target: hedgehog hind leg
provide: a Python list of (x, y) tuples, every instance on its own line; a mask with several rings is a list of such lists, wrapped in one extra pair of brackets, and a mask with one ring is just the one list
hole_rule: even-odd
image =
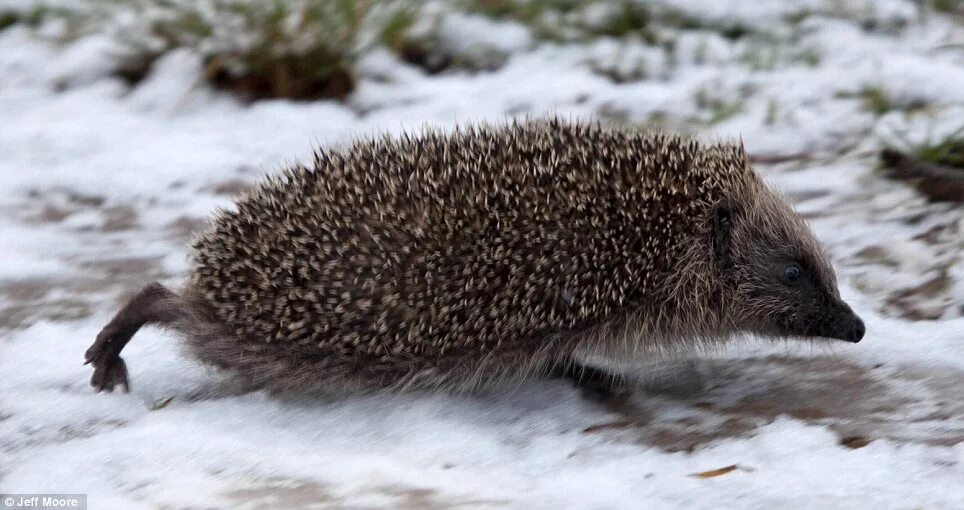
[(111, 392), (116, 387), (128, 393), (131, 388), (125, 361), (119, 356), (122, 350), (141, 327), (147, 324), (168, 325), (179, 319), (184, 313), (179, 296), (158, 282), (154, 282), (144, 287), (132, 298), (123, 307), (99, 333), (94, 342), (85, 353), (85, 364), (92, 364), (94, 371), (89, 384), (98, 392), (105, 390)]

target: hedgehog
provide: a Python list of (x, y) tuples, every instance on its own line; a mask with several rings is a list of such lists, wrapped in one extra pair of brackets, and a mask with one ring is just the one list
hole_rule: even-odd
[(742, 143), (708, 143), (678, 135), (602, 127), (597, 123), (548, 118), (360, 140), (339, 149), (317, 150), (310, 165), (299, 164), (267, 179), (228, 210), (217, 211), (208, 230), (192, 242), (191, 268), (183, 285), (175, 290), (154, 282), (141, 289), (100, 332), (84, 357), (94, 370), (90, 383), (96, 390), (131, 389), (122, 350), (142, 325), (170, 328), (182, 338), (190, 356), (230, 374), (247, 387), (272, 391), (345, 392), (379, 390), (423, 390), (470, 391), (530, 377), (569, 376), (576, 380), (620, 380), (610, 366), (714, 349), (750, 335), (781, 339), (836, 339), (857, 343), (864, 335), (864, 323), (841, 298), (829, 257), (802, 217), (755, 173)]

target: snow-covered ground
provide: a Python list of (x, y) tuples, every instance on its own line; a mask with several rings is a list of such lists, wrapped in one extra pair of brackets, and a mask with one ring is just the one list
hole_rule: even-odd
[[(21, 25), (0, 33), (0, 492), (87, 493), (92, 508), (964, 508), (964, 213), (960, 205), (929, 203), (905, 185), (875, 174), (876, 150), (895, 133), (917, 140), (964, 124), (964, 26), (959, 19), (920, 10), (916, 2), (805, 2), (812, 14), (798, 17), (798, 1), (732, 2), (668, 2), (695, 15), (779, 34), (770, 45), (697, 29), (680, 32), (672, 48), (608, 39), (564, 46), (537, 42), (522, 26), (473, 17), (445, 30), (467, 47), (475, 40), (511, 54), (498, 70), (430, 75), (376, 49), (360, 63), (361, 87), (345, 101), (243, 103), (202, 84), (198, 57), (186, 51), (170, 52), (135, 89), (109, 75), (114, 41), (97, 33), (65, 45)], [(186, 269), (185, 242), (211, 210), (287, 162), (309, 159), (313, 147), (336, 145), (371, 134), (548, 113), (628, 124), (655, 122), (713, 137), (739, 137), (762, 162), (757, 169), (792, 198), (833, 254), (844, 295), (869, 325), (860, 345), (806, 346), (753, 344), (693, 363), (666, 363), (639, 374), (640, 390), (626, 403), (608, 405), (589, 400), (563, 382), (531, 382), (511, 393), (460, 397), (412, 394), (292, 402), (257, 393), (237, 395), (218, 384), (218, 376), (180, 356), (175, 338), (146, 328), (124, 352), (134, 382), (131, 394), (94, 394), (87, 384), (91, 369), (81, 365), (83, 352), (126, 294), (154, 278), (175, 284)], [(868, 89), (885, 94), (893, 108), (879, 114), (864, 108)], [(732, 466), (717, 476), (693, 475)]]

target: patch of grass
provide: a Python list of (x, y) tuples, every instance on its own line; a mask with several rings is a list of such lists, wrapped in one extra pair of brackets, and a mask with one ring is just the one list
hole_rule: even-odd
[(665, 25), (678, 27), (683, 30), (699, 30), (719, 33), (723, 37), (732, 41), (738, 40), (756, 33), (753, 29), (747, 25), (734, 21), (714, 21), (706, 20), (678, 11), (671, 9), (663, 9), (660, 14), (660, 22)]
[(751, 42), (742, 54), (740, 58), (747, 66), (756, 71), (766, 71), (775, 69), (779, 61), (779, 52), (777, 46), (770, 44), (765, 44), (761, 42)]
[(650, 44), (657, 42), (653, 29), (656, 13), (645, 3), (631, 0), (464, 0), (459, 5), (465, 10), (499, 19), (510, 19), (527, 25), (536, 37), (543, 40), (558, 41), (584, 40), (599, 36), (618, 37), (638, 36)]
[(393, 51), (398, 52), (406, 45), (411, 31), (416, 22), (418, 16), (421, 9), (421, 2), (410, 1), (399, 3), (391, 12), (387, 13), (378, 30), (378, 41)]
[(641, 61), (633, 62), (630, 66), (621, 65), (621, 62), (605, 62), (597, 60), (590, 60), (588, 63), (589, 68), (598, 75), (606, 77), (614, 83), (625, 83), (642, 80), (646, 79), (650, 74), (645, 62)]
[(26, 11), (8, 10), (0, 11), (0, 31), (17, 24), (24, 24), (28, 26), (35, 27), (39, 26), (51, 11), (46, 5), (39, 4)]
[(861, 99), (863, 109), (879, 116), (891, 111), (900, 111), (912, 113), (926, 110), (929, 105), (926, 100), (918, 98), (901, 98), (890, 95), (881, 87), (871, 86), (860, 90), (855, 94), (838, 94), (837, 97), (856, 97)]
[(628, 1), (619, 2), (612, 12), (603, 20), (594, 26), (588, 27), (593, 35), (623, 37), (635, 34), (639, 35), (648, 42), (654, 43), (656, 38), (652, 32), (651, 26), (653, 15), (646, 7), (636, 2)]
[(601, 36), (616, 37), (638, 37), (650, 44), (660, 43), (665, 29), (700, 30), (715, 32), (730, 40), (738, 40), (755, 33), (752, 27), (738, 22), (705, 20), (659, 3), (636, 0), (462, 0), (459, 4), (465, 10), (500, 19), (511, 19), (528, 26), (537, 38), (556, 41), (583, 40)]
[(697, 108), (709, 111), (709, 117), (706, 121), (710, 124), (716, 124), (724, 121), (743, 111), (744, 105), (738, 101), (732, 101), (717, 97), (713, 95), (706, 89), (701, 89), (696, 92), (694, 99)]
[(940, 165), (957, 168), (964, 170), (964, 124), (960, 128), (939, 139), (915, 145), (911, 147), (911, 151), (914, 156), (921, 160)]
[(306, 99), (327, 98), (343, 98), (353, 90), (356, 81), (354, 67), (359, 56), (377, 44), (401, 52), (407, 34), (422, 5), (421, 0), (195, 0), (99, 0), (98, 5), (103, 27), (114, 30), (124, 49), (115, 74), (134, 85), (150, 72), (156, 60), (176, 48), (188, 48), (198, 53), (204, 61), (204, 78), (216, 87), (232, 91), (247, 99), (276, 98)]
[(879, 87), (871, 87), (863, 90), (860, 94), (862, 101), (864, 110), (869, 111), (879, 116), (882, 115), (895, 108), (893, 103), (885, 90)]
[(570, 38), (571, 34), (566, 34), (566, 28), (561, 22), (563, 18), (588, 4), (585, 0), (465, 0), (458, 5), (467, 11), (491, 17), (497, 19), (510, 19), (528, 26), (536, 37), (548, 40), (562, 40)]
[(879, 116), (883, 115), (892, 110), (898, 109), (895, 103), (883, 88), (878, 86), (867, 86), (856, 92), (838, 92), (835, 97), (843, 99), (860, 99), (861, 103), (861, 109), (875, 114)]
[(810, 48), (804, 48), (793, 58), (811, 67), (817, 67), (821, 63), (822, 57), (820, 53), (816, 49)]
[(492, 71), (502, 66), (513, 51), (485, 41), (476, 41), (472, 44), (460, 44), (451, 40), (452, 34), (444, 29), (448, 16), (463, 12), (446, 8), (441, 9), (425, 9), (417, 19), (413, 19), (410, 27), (402, 33), (397, 46), (390, 45), (403, 60), (424, 70), (431, 75), (452, 70), (475, 71)]
[(931, 7), (936, 11), (947, 14), (960, 15), (964, 15), (964, 0), (931, 0)]
[(800, 47), (791, 40), (786, 40), (760, 34), (756, 34), (746, 39), (739, 59), (754, 71), (771, 71), (783, 66), (801, 64), (811, 67), (815, 67), (820, 64), (822, 57), (821, 53), (816, 49), (811, 47)]
[(859, 99), (863, 110), (874, 114), (880, 116), (892, 111), (915, 112), (925, 110), (929, 105), (925, 100), (917, 98), (899, 98), (893, 96), (880, 86), (866, 86), (856, 92), (844, 91), (836, 93), (834, 97), (846, 99)]
[[(851, 2), (843, 0), (831, 0), (818, 5), (804, 7), (783, 16), (783, 20), (793, 27), (798, 27), (810, 17), (820, 17), (841, 19), (856, 23), (865, 31), (895, 34), (907, 27), (912, 20), (901, 15), (889, 15), (882, 13), (875, 2)], [(914, 0), (913, 3), (924, 4), (930, 0)]]
[(743, 110), (743, 105), (738, 102), (725, 102), (727, 103), (722, 103), (715, 107), (711, 111), (711, 116), (709, 120), (709, 124), (717, 124), (729, 119)]
[(931, 4), (934, 9), (941, 12), (958, 12), (964, 5), (964, 1), (960, 0), (932, 0)]
[(584, 7), (589, 3), (585, 0), (466, 0), (460, 4), (468, 10), (496, 18), (510, 18), (526, 24), (534, 23), (541, 17), (549, 13), (568, 14)]
[(906, 181), (930, 200), (942, 202), (964, 203), (964, 123), (955, 130), (943, 132), (940, 136), (935, 136), (931, 129), (923, 139), (912, 140), (906, 129), (892, 131), (882, 144), (884, 148), (880, 154), (880, 164), (878, 168), (885, 176)]
[[(378, 43), (397, 47), (412, 18), (408, 3), (391, 5), (374, 1), (332, 0), (321, 2), (289, 2), (282, 0), (261, 1), (219, 1), (212, 4), (213, 12), (206, 12), (194, 6), (179, 8), (168, 22), (159, 21), (153, 25), (153, 33), (161, 38), (168, 47), (193, 47), (201, 52), (205, 60), (205, 77), (216, 86), (232, 90), (251, 98), (279, 97), (305, 99), (346, 96), (355, 87), (353, 64), (360, 53)], [(237, 31), (247, 37), (234, 37), (223, 30), (229, 20)]]
[(778, 119), (778, 105), (775, 99), (770, 98), (767, 104), (767, 108), (764, 123), (769, 126), (775, 124)]
[(20, 22), (21, 19), (20, 14), (12, 11), (5, 11), (0, 13), (0, 31), (10, 27)]
[[(280, 97), (307, 99), (318, 97), (344, 97), (355, 87), (350, 67), (352, 45), (364, 13), (347, 2), (333, 3), (334, 9), (326, 9), (320, 5), (307, 5), (300, 12), (293, 10), (283, 2), (267, 2), (263, 4), (237, 4), (225, 10), (224, 14), (233, 13), (242, 24), (244, 32), (257, 34), (255, 41), (247, 44), (224, 40), (205, 55), (205, 75), (216, 86), (235, 90), (253, 98)], [(172, 33), (193, 35), (187, 44), (197, 41), (211, 41), (216, 31), (198, 12), (187, 11), (179, 18), (180, 30)], [(313, 41), (297, 44), (295, 30), (314, 35)]]

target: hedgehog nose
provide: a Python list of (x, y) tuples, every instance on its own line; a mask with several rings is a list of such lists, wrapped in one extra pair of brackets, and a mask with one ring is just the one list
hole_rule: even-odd
[(863, 322), (860, 318), (855, 315), (854, 318), (854, 324), (851, 330), (846, 339), (851, 342), (856, 343), (860, 341), (863, 337), (865, 333), (865, 326)]
[(842, 340), (854, 343), (858, 342), (865, 336), (865, 324), (853, 311), (847, 304), (841, 301), (837, 300), (834, 307), (834, 311), (830, 312), (831, 317), (823, 336)]

